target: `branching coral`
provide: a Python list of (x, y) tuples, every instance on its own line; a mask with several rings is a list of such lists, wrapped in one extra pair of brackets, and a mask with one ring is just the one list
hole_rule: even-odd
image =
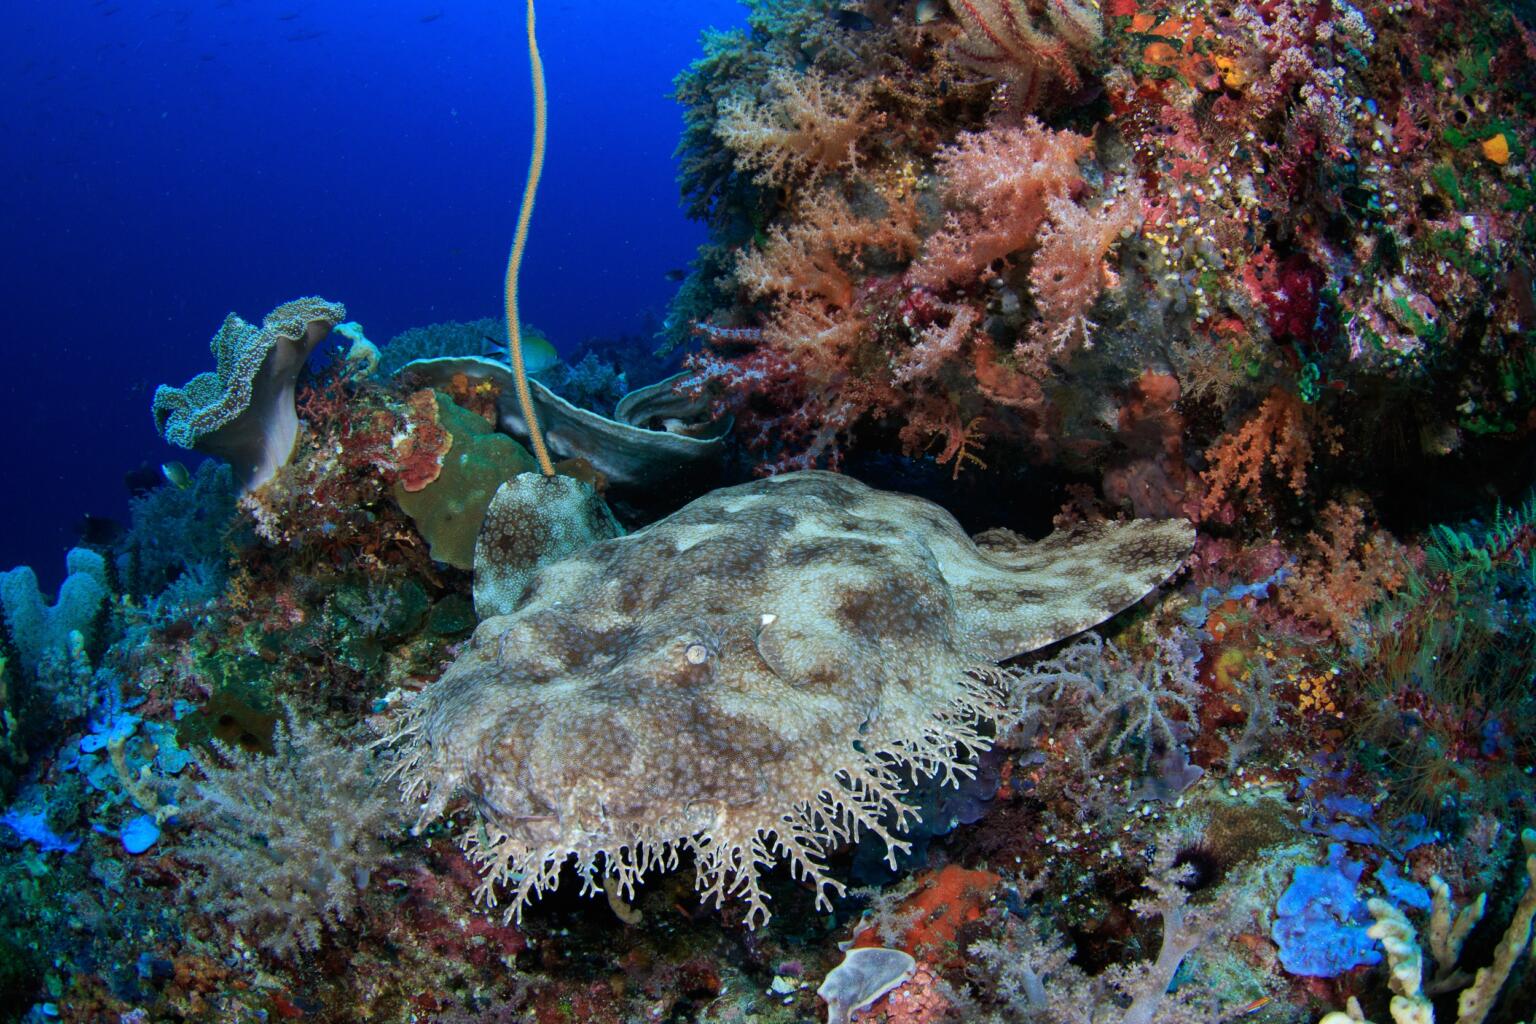
[(966, 342), (979, 325), (981, 318), (980, 310), (965, 304), (945, 304), (942, 309), (949, 314), (947, 320), (936, 319), (919, 331), (915, 343), (895, 370), (894, 379), (903, 384), (934, 376), (942, 365), (962, 355)]
[(141, 598), (154, 598), (181, 575), (202, 572), (215, 582), (223, 583), (226, 552), (236, 531), (236, 486), (228, 466), (209, 460), (196, 467), (188, 487), (160, 486), (130, 500), (131, 525), (116, 546), (115, 568), (125, 591)]
[(1298, 396), (1276, 388), (1241, 427), (1220, 439), (1206, 451), (1209, 466), (1202, 477), (1206, 490), (1199, 506), (1199, 516), (1203, 519), (1232, 514), (1231, 505), (1239, 496), (1252, 500), (1258, 497), (1266, 477), (1272, 473), (1280, 477), (1294, 494), (1301, 495), (1306, 487), (1307, 473), (1313, 457), (1313, 437), (1308, 417)]
[(1017, 687), (1022, 702), (1041, 702), (1058, 726), (1071, 719), (1080, 722), (1079, 731), (1071, 740), (1085, 764), (1095, 751), (1118, 757), (1133, 740), (1140, 744), (1139, 763), (1144, 771), (1154, 755), (1179, 748), (1179, 731), (1187, 731), (1180, 718), (1197, 723), (1196, 704), (1199, 694), (1196, 666), (1200, 649), (1180, 633), (1157, 638), (1150, 656), (1133, 658), (1091, 631), (1049, 659), (1034, 664), (1019, 675)]
[(1077, 161), (1093, 149), (1092, 139), (1066, 131), (1050, 131), (1031, 118), (1021, 127), (995, 127), (983, 132), (962, 134), (956, 144), (941, 151), (937, 159), (938, 170), (944, 179), (946, 195), (964, 209), (949, 216), (944, 227), (925, 242), (922, 255), (909, 274), (914, 284), (936, 290), (952, 284), (967, 284), (983, 274), (994, 262), (1035, 247), (1041, 229), (1052, 214), (1051, 199), (1066, 199), (1084, 186)]
[(1098, 4), (1081, 0), (1056, 0), (1039, 6), (1024, 0), (949, 0), (949, 6), (964, 27), (965, 36), (950, 46), (958, 61), (1009, 84), (1011, 106), (1026, 110), (1034, 107), (1049, 86), (1057, 82), (1069, 92), (1081, 87), (1080, 66), (1085, 64), (1102, 37)]
[(273, 956), (284, 957), (318, 949), (324, 929), (341, 926), (357, 913), (371, 874), (387, 857), (387, 837), (401, 827), (388, 788), (378, 785), (369, 751), (341, 746), (315, 723), (295, 722), (290, 711), (287, 722), (277, 725), (270, 757), (221, 746), (202, 765), (205, 776), (184, 811), (198, 831), (181, 852), (202, 873), (189, 892), (206, 911), (226, 920)]
[(1050, 220), (1040, 229), (1039, 245), (1030, 274), (1030, 284), (1039, 315), (1031, 330), (1032, 341), (1055, 354), (1076, 345), (1091, 346), (1094, 327), (1087, 314), (1103, 290), (1118, 280), (1104, 260), (1112, 245), (1133, 231), (1141, 218), (1142, 195), (1140, 187), (1133, 182), (1110, 200), (1093, 209), (1054, 195), (1046, 201)]
[(855, 294), (850, 270), (861, 264), (863, 251), (877, 247), (897, 257), (909, 257), (917, 249), (916, 214), (911, 203), (888, 204), (882, 217), (860, 218), (836, 191), (823, 189), (801, 204), (790, 227), (773, 226), (762, 246), (742, 254), (735, 275), (751, 296), (785, 299), (815, 299), (831, 307), (848, 308)]
[(1200, 983), (1173, 983), (1182, 963), (1201, 946), (1237, 929), (1245, 916), (1246, 884), (1229, 882), (1210, 901), (1191, 902), (1189, 868), (1177, 859), (1184, 845), (1176, 831), (1160, 836), (1143, 885), (1152, 895), (1134, 902), (1132, 909), (1145, 918), (1161, 918), (1161, 944), (1154, 960), (1116, 965), (1091, 978), (1073, 960), (1073, 952), (1061, 936), (1030, 915), (1007, 917), (1003, 939), (983, 939), (970, 945), (973, 965), (969, 973), (978, 990), (964, 1019), (997, 1024), (1022, 1020), (1053, 1024), (1209, 1024), (1231, 1020), (1230, 995)]
[(735, 153), (738, 167), (755, 170), (758, 183), (786, 187), (798, 181), (813, 180), (832, 170), (857, 165), (857, 142), (880, 124), (880, 116), (870, 109), (867, 86), (846, 87), (814, 69), (798, 74), (782, 68), (774, 70), (767, 80), (772, 99), (759, 99), (737, 93), (719, 104), (715, 133)]
[(1370, 605), (1392, 596), (1406, 583), (1409, 567), (1407, 552), (1388, 532), (1367, 528), (1366, 509), (1359, 504), (1332, 501), (1319, 512), (1318, 519), (1325, 533), (1310, 532), (1305, 539), (1305, 552), (1294, 573), (1279, 593), (1279, 605), (1343, 640), (1350, 638)]
[[(464, 322), (451, 321), (407, 329), (389, 340), (382, 346), (379, 374), (384, 377), (391, 377), (408, 363), (420, 359), (450, 356), (479, 355), (500, 344), (507, 332), (504, 320), (498, 317)], [(540, 336), (536, 330), (525, 323), (522, 329), (525, 349)]]
[(917, 248), (916, 211), (911, 196), (893, 196), (863, 217), (836, 191), (822, 188), (797, 205), (798, 214), (789, 226), (772, 228), (763, 246), (739, 257), (735, 276), (750, 297), (769, 301), (771, 309), (751, 349), (728, 360), (707, 353), (690, 360), (691, 379), (683, 386), (691, 391), (720, 388), (728, 395), (721, 405), (741, 415), (748, 445), (779, 453), (768, 462), (774, 471), (817, 466), (822, 461), (836, 467), (842, 435), (863, 416), (901, 404), (871, 348), (875, 334), (858, 298), (855, 278), (873, 249), (896, 258), (909, 258)]

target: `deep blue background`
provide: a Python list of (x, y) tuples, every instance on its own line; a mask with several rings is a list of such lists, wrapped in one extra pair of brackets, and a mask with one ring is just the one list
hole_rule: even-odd
[[(379, 344), (409, 326), (499, 314), (504, 267), (528, 158), (531, 98), (520, 0), (46, 0), (12, 0), (0, 35), (0, 433), (0, 568), (32, 563), (48, 586), (56, 582), (81, 514), (125, 515), (124, 471), (188, 454), (163, 446), (153, 430), (149, 400), (157, 383), (177, 384), (212, 365), (207, 341), (231, 309), (254, 322), (279, 302), (313, 292), (341, 302)], [(589, 338), (653, 331), (674, 286), (663, 274), (686, 263), (704, 233), (679, 210), (671, 155), (681, 129), (680, 110), (667, 97), (672, 77), (697, 55), (700, 30), (742, 24), (746, 11), (729, 0), (546, 2), (539, 8), (539, 36), (551, 98), (548, 159), (522, 277), (521, 312), (567, 353)]]

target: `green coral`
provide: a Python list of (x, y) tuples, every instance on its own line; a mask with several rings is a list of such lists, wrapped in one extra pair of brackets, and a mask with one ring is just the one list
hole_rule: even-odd
[(347, 584), (338, 588), (331, 602), (331, 610), (339, 621), (339, 636), (335, 645), (336, 658), (349, 668), (362, 673), (372, 673), (380, 667), (387, 647), (418, 631), (426, 620), (430, 609), (429, 599), (424, 589), (413, 580), (408, 579), (398, 585), (374, 581)]
[(436, 480), (419, 491), (409, 492), (397, 483), (393, 491), (396, 500), (428, 542), (433, 559), (467, 570), (473, 567), (475, 541), (486, 509), (500, 484), (522, 472), (534, 472), (538, 468), (531, 455), (513, 439), (499, 433), (481, 417), (460, 407), (439, 392), (437, 398), (439, 421), (452, 437), (453, 443), (443, 462), (442, 472)]

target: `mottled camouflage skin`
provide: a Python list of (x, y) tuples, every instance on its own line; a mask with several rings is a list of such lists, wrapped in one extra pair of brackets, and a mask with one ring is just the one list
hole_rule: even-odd
[(440, 816), (455, 793), (468, 792), (481, 818), (464, 842), (489, 875), (481, 894), (494, 904), (498, 883), (510, 888), (509, 916), (556, 881), (570, 856), (591, 889), (608, 879), (626, 896), (645, 870), (674, 866), (683, 848), (694, 852), (699, 886), (708, 898), (744, 897), (750, 924), (768, 919), (758, 870), (783, 857), (824, 896), (838, 884), (826, 877), (819, 856), (829, 845), (869, 829), (899, 849), (898, 831), (913, 812), (901, 802), (903, 765), (932, 776), (968, 772), (972, 752), (987, 745), (982, 724), (1008, 719), (1006, 676), (995, 663), (1084, 630), (1138, 600), (1179, 568), (1194, 535), (1182, 520), (1101, 524), (1031, 544), (995, 531), (983, 552), (944, 509), (922, 499), (875, 490), (841, 475), (814, 471), (789, 474), (713, 492), (636, 534), (604, 541), (539, 570), (509, 613), (483, 621), (468, 648), (401, 722), (407, 792), (425, 795), (422, 821)]

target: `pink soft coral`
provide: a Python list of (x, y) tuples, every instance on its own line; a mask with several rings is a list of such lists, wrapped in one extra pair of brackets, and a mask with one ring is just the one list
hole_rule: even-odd
[(737, 262), (736, 277), (753, 298), (771, 298), (781, 305), (791, 299), (816, 299), (830, 307), (847, 308), (853, 299), (854, 288), (852, 270), (858, 266), (865, 248), (878, 247), (902, 257), (912, 256), (918, 246), (915, 205), (910, 201), (888, 203), (883, 218), (869, 219), (858, 217), (838, 193), (826, 189), (810, 196), (796, 210), (787, 227), (776, 225), (769, 230), (764, 246), (744, 253)]
[(917, 332), (916, 340), (904, 359), (896, 367), (894, 376), (895, 382), (904, 384), (936, 376), (943, 365), (961, 356), (972, 333), (981, 322), (983, 311), (970, 305), (938, 303), (937, 310), (949, 318), (945, 321), (936, 316)]
[(1133, 183), (1113, 199), (1093, 209), (1054, 195), (1046, 202), (1050, 219), (1039, 231), (1040, 244), (1030, 274), (1030, 285), (1041, 317), (1031, 329), (1031, 339), (1055, 354), (1077, 345), (1090, 347), (1094, 325), (1087, 317), (1088, 312), (1106, 286), (1113, 286), (1118, 280), (1105, 258), (1114, 243), (1135, 229), (1140, 220), (1142, 201), (1140, 187)]
[(783, 300), (771, 323), (749, 350), (725, 357), (707, 350), (690, 357), (687, 364), (692, 376), (680, 386), (695, 393), (717, 393), (716, 410), (737, 416), (737, 433), (752, 450), (771, 454), (757, 469), (765, 474), (823, 466), (838, 468), (842, 445), (855, 423), (878, 409), (895, 407), (901, 400), (883, 380), (860, 377), (851, 370), (868, 332), (867, 321), (846, 309), (829, 308), (813, 297)]
[(1092, 139), (1064, 131), (1049, 131), (1031, 117), (1019, 128), (992, 128), (984, 132), (962, 134), (956, 144), (940, 152), (937, 165), (946, 182), (946, 195), (965, 209), (949, 216), (944, 227), (928, 239), (921, 257), (911, 270), (911, 281), (920, 286), (937, 290), (953, 284), (969, 283), (988, 270), (993, 262), (1034, 248), (1037, 236), (1050, 214), (1051, 199), (1065, 200), (1084, 187), (1077, 161), (1093, 149)]

